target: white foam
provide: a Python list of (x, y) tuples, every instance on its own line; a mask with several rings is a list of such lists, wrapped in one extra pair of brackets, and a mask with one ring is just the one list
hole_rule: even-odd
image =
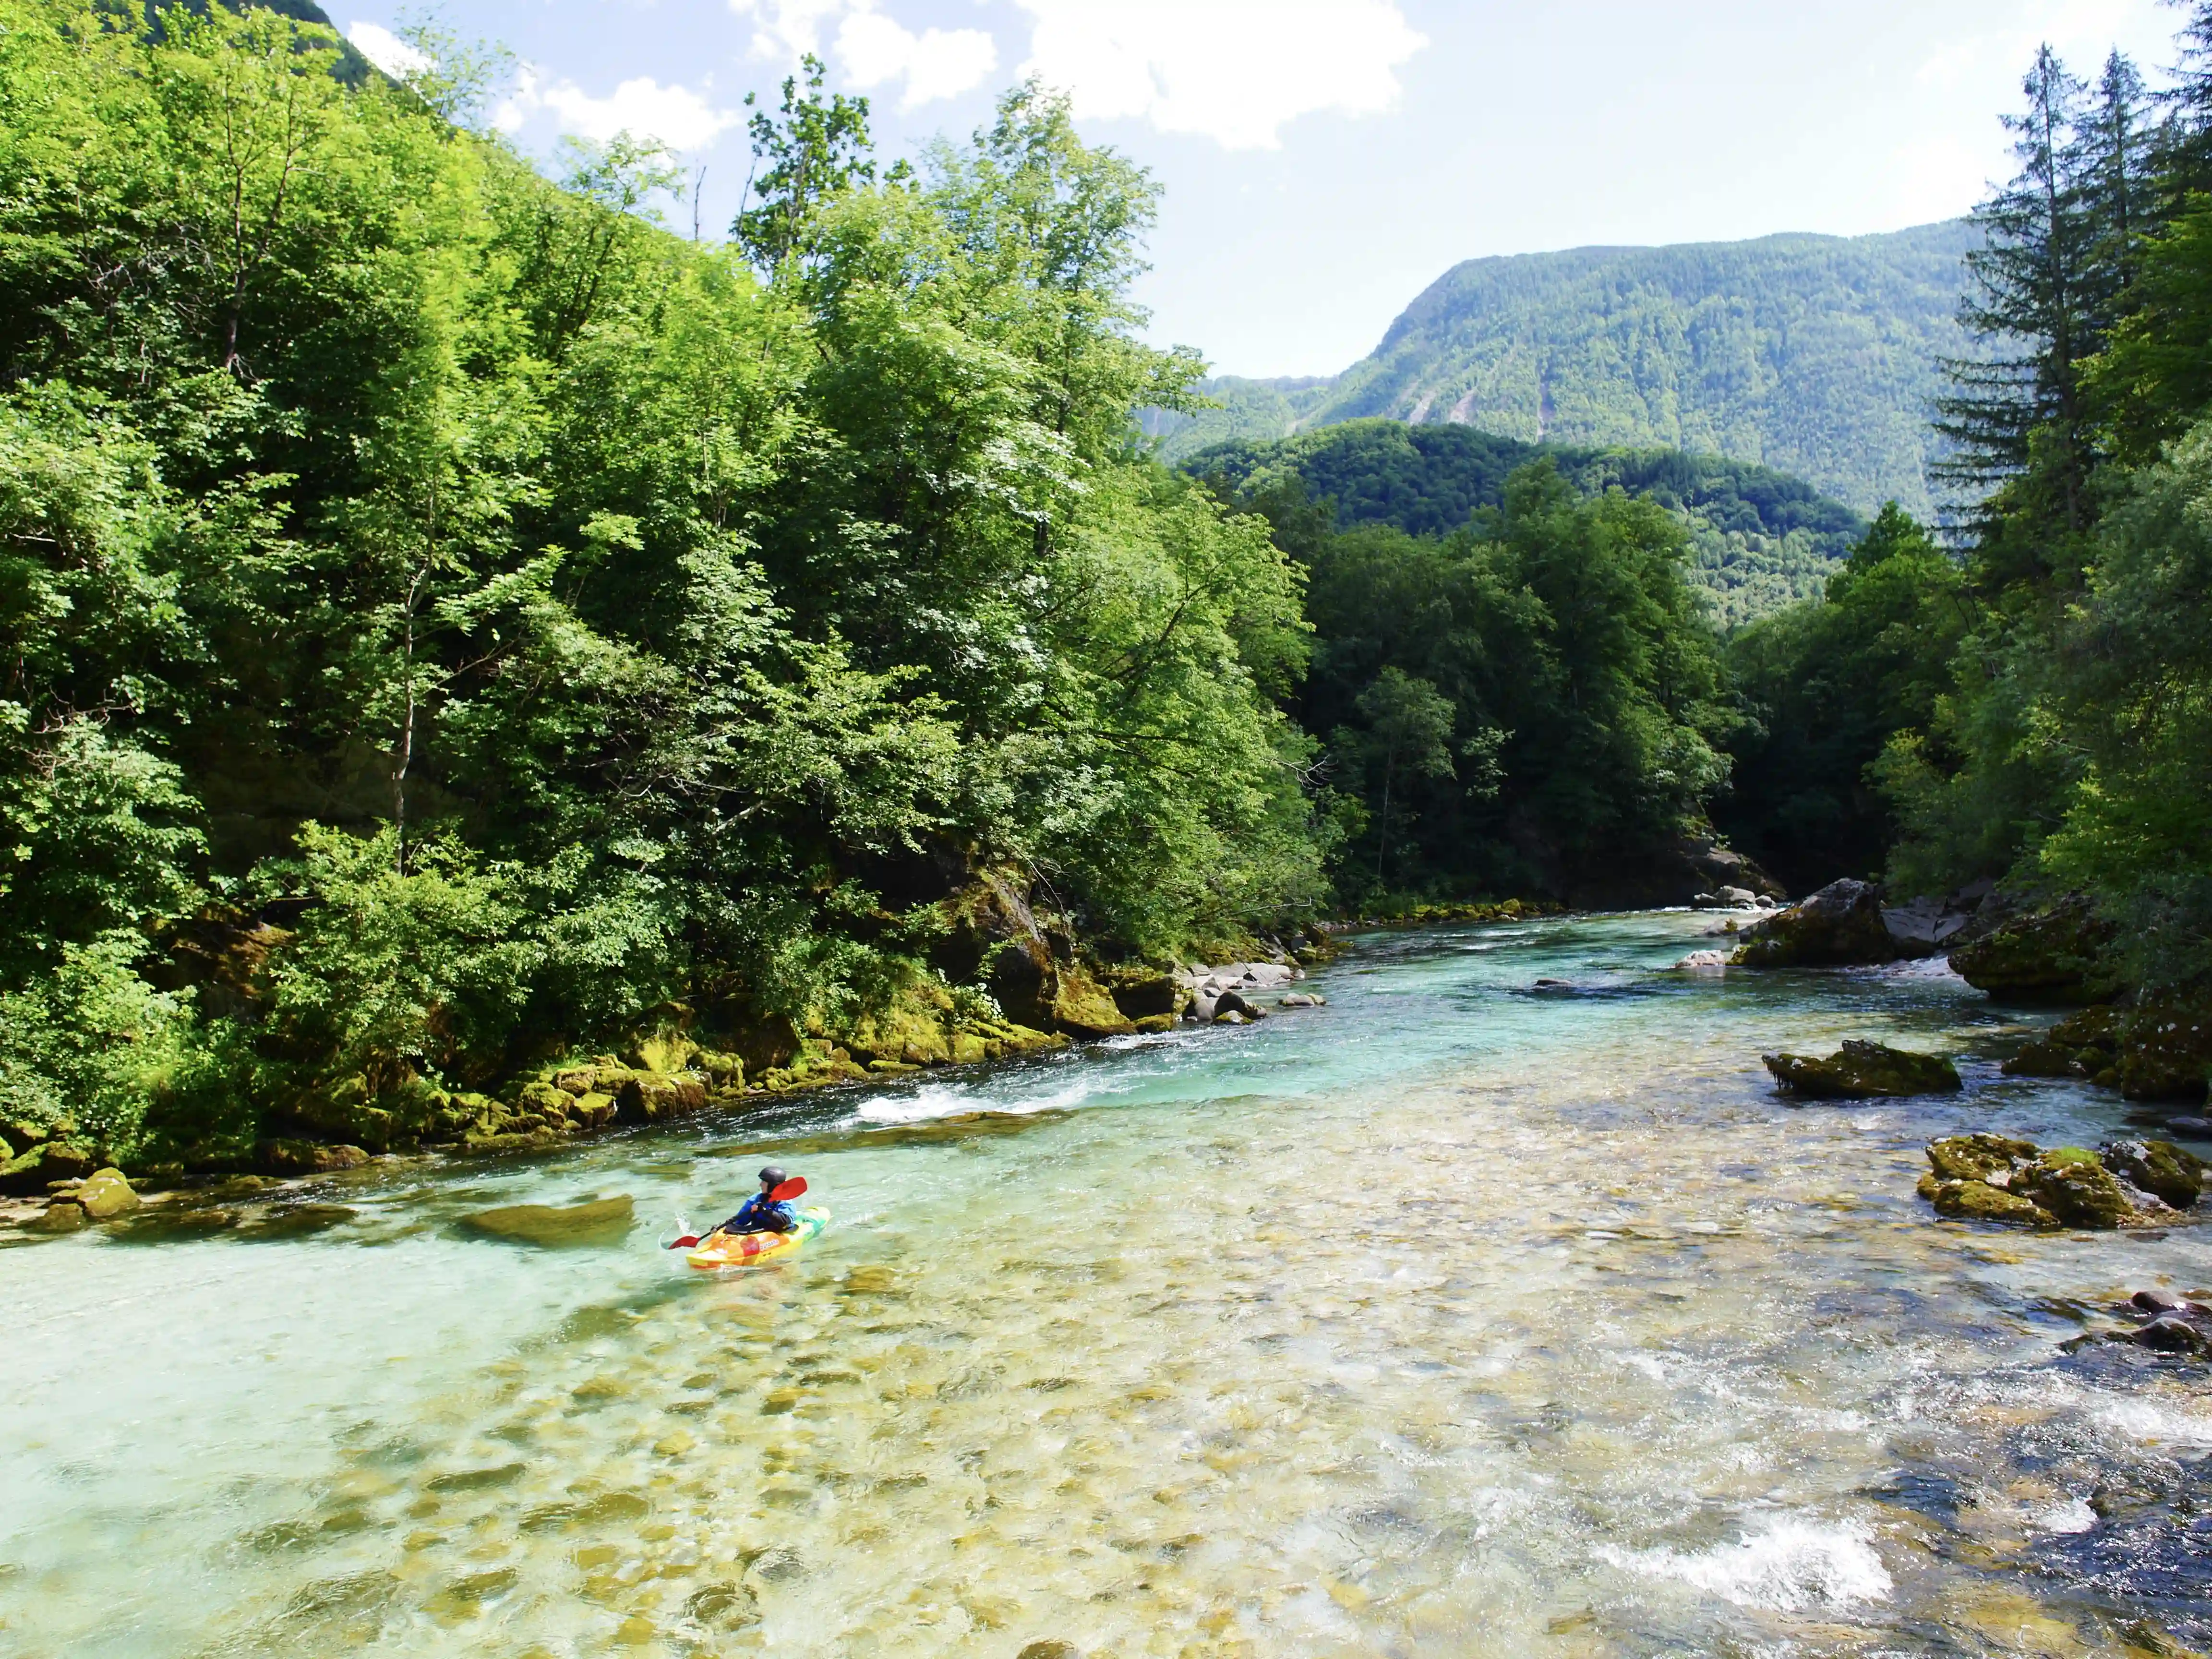
[(1601, 1546), (1596, 1554), (1610, 1564), (1649, 1577), (1671, 1578), (1740, 1606), (1785, 1613), (1887, 1599), (1893, 1583), (1874, 1547), (1871, 1529), (1858, 1522), (1828, 1523), (1779, 1517), (1739, 1541), (1688, 1555), (1665, 1549), (1637, 1553)]
[(2098, 1522), (2098, 1516), (2086, 1499), (2078, 1497), (2036, 1516), (2033, 1524), (2042, 1532), (2062, 1534), (2076, 1534), (2094, 1530)]
[(984, 1112), (1020, 1115), (1069, 1108), (1099, 1097), (1121, 1092), (1117, 1088), (1101, 1088), (1094, 1082), (1082, 1082), (1029, 1097), (1007, 1101), (967, 1086), (933, 1084), (919, 1086), (911, 1094), (873, 1099), (858, 1108), (858, 1115), (864, 1122), (887, 1125), (921, 1122), (968, 1113)]

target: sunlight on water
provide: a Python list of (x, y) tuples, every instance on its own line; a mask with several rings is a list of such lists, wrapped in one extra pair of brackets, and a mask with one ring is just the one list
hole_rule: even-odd
[[(2059, 1358), (2055, 1343), (2128, 1288), (2212, 1281), (2199, 1237), (2027, 1237), (1936, 1224), (1911, 1194), (1927, 1136), (1966, 1127), (2091, 1140), (2124, 1121), (2120, 1103), (2069, 1087), (1997, 1079), (2003, 1018), (1954, 978), (1929, 969), (1761, 980), (1669, 974), (1701, 923), (1675, 915), (1376, 938), (1318, 978), (1330, 1004), (1248, 1028), (1127, 1040), (995, 1073), (836, 1097), (527, 1164), (373, 1170), (331, 1185), (356, 1218), (311, 1238), (139, 1244), (86, 1236), (0, 1253), (10, 1336), (0, 1358), (0, 1651), (13, 1656), (1014, 1654), (1040, 1640), (1092, 1655), (2124, 1654), (2131, 1621), (2212, 1642), (2202, 1534), (2212, 1405), (2200, 1370)], [(1796, 1109), (1772, 1097), (1757, 1054), (1881, 1036), (1960, 1053), (1974, 1089), (1964, 1100)], [(735, 1205), (769, 1154), (805, 1175), (837, 1222), (796, 1261), (724, 1278), (690, 1273), (659, 1242)], [(637, 1202), (626, 1243), (547, 1252), (471, 1237), (455, 1224), (474, 1209), (623, 1194)]]

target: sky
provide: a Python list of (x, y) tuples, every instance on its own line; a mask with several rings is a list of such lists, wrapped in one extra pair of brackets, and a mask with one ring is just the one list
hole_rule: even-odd
[[(2117, 46), (2150, 71), (2168, 62), (2178, 13), (2158, 0), (443, 0), (434, 21), (448, 32), (505, 46), (520, 66), (497, 105), (497, 121), (529, 155), (551, 157), (563, 132), (602, 140), (624, 130), (659, 137), (698, 170), (698, 219), (710, 238), (728, 224), (748, 183), (744, 95), (775, 91), (804, 51), (825, 59), (831, 88), (870, 97), (879, 151), (911, 155), (936, 137), (963, 137), (988, 121), (994, 95), (1030, 74), (1068, 92), (1085, 139), (1113, 146), (1150, 168), (1165, 191), (1139, 293), (1156, 343), (1195, 345), (1218, 372), (1257, 376), (1335, 374), (1369, 352), (1405, 304), (1461, 259), (1576, 246), (1731, 240), (1785, 231), (1865, 234), (1961, 215), (2011, 169), (2002, 123), (2039, 43), (2048, 41), (2085, 77)], [(325, 0), (340, 28), (386, 68), (404, 63), (405, 0)], [(663, 209), (688, 234), (694, 218), (689, 200)]]

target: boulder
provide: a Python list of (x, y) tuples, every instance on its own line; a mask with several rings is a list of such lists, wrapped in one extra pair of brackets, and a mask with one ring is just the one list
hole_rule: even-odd
[(1942, 1058), (1893, 1048), (1881, 1044), (1854, 1040), (1844, 1042), (1838, 1053), (1824, 1060), (1788, 1054), (1763, 1055), (1764, 1063), (1784, 1091), (1810, 1098), (1899, 1098), (1961, 1091), (1963, 1084), (1953, 1063)]
[(1214, 1000), (1211, 1018), (1218, 1021), (1229, 1015), (1235, 1015), (1242, 1021), (1257, 1020), (1265, 1017), (1264, 1011), (1235, 990), (1224, 990)]
[(1944, 1181), (1966, 1180), (1987, 1181), (1998, 1175), (2006, 1176), (2008, 1185), (2011, 1171), (2018, 1165), (2034, 1158), (2039, 1151), (2033, 1142), (1983, 1133), (1936, 1139), (1925, 1150), (1936, 1178)]
[(619, 1121), (635, 1123), (661, 1121), (702, 1110), (709, 1102), (704, 1079), (693, 1073), (672, 1075), (634, 1071), (623, 1083), (616, 1099)]
[(1300, 993), (1293, 993), (1279, 999), (1276, 1006), (1285, 1009), (1305, 1008), (1320, 1006), (1319, 999), (1312, 995)]
[(690, 1068), (701, 1047), (687, 1034), (679, 1019), (688, 1017), (688, 1012), (678, 1018), (671, 1018), (649, 1035), (635, 1040), (622, 1056), (626, 1064), (637, 1070), (657, 1074), (669, 1074)]
[(1705, 950), (1690, 953), (1675, 964), (1676, 969), (1698, 972), (1723, 972), (1728, 965), (1729, 958), (1726, 953), (1715, 950)]
[(547, 1249), (608, 1244), (624, 1239), (634, 1226), (634, 1200), (627, 1194), (566, 1207), (526, 1205), (491, 1208), (463, 1218), (459, 1224), (465, 1231), (507, 1242), (521, 1243)]
[(1903, 953), (1883, 922), (1878, 890), (1869, 884), (1846, 878), (1829, 884), (1802, 902), (1751, 924), (1741, 931), (1744, 941), (1731, 960), (1732, 965), (1770, 969), (1881, 963), (1896, 960)]
[(2212, 1337), (2185, 1319), (2173, 1315), (2161, 1315), (2137, 1328), (2126, 1340), (2154, 1352), (2203, 1355), (2212, 1354)]
[(2212, 1078), (2212, 1000), (2201, 987), (2193, 995), (2148, 999), (2129, 1012), (2122, 1022), (2116, 1072), (2118, 1086), (2126, 1097), (2137, 1100), (2203, 1099)]
[(2015, 1173), (2010, 1186), (2054, 1215), (2062, 1224), (2089, 1230), (2110, 1230), (2122, 1226), (2136, 1214), (2136, 1206), (2118, 1182), (2094, 1153), (2081, 1148), (2061, 1147), (2043, 1153), (2031, 1164)]
[(1177, 1021), (1177, 1017), (1172, 1014), (1147, 1015), (1133, 1022), (1135, 1031), (1140, 1034), (1159, 1034), (1173, 1030)]
[(29, 1148), (0, 1168), (0, 1193), (33, 1197), (46, 1193), (53, 1182), (82, 1180), (94, 1174), (100, 1164), (91, 1149), (66, 1140), (47, 1140)]
[(2133, 1139), (2108, 1143), (2100, 1150), (2100, 1162), (2117, 1176), (2179, 1211), (2192, 1207), (2203, 1194), (2205, 1162), (2170, 1141)]
[(1135, 1028), (1107, 990), (1077, 964), (1070, 963), (1058, 967), (1051, 1008), (1050, 1028), (1079, 1039), (1130, 1034)]
[(1120, 966), (1103, 970), (1096, 976), (1110, 994), (1120, 1013), (1133, 1021), (1164, 1015), (1171, 1017), (1179, 1012), (1185, 994), (1173, 973), (1146, 965)]
[(2111, 1000), (2122, 988), (2107, 962), (2117, 930), (2094, 915), (2087, 899), (2074, 896), (2038, 912), (2014, 918), (1950, 953), (1948, 964), (1975, 987), (2007, 1000), (2027, 1002), (2092, 1003)]
[(91, 1220), (106, 1222), (140, 1208), (141, 1200), (119, 1170), (106, 1168), (98, 1170), (69, 1194)]
[(1946, 901), (1923, 896), (1899, 906), (1884, 906), (1881, 914), (1884, 925), (1901, 954), (1912, 957), (1931, 957), (1964, 933), (1973, 919), (1971, 912), (1951, 909)]
[(1923, 1177), (1919, 1187), (1920, 1195), (1930, 1200), (1937, 1213), (1951, 1219), (1974, 1220), (2045, 1228), (2058, 1226), (2057, 1218), (2031, 1200), (2001, 1188), (1977, 1180), (1942, 1181), (1932, 1176)]
[(39, 1215), (21, 1224), (23, 1231), (41, 1233), (64, 1233), (80, 1230), (90, 1224), (90, 1218), (83, 1208), (70, 1200), (61, 1199), (52, 1203)]

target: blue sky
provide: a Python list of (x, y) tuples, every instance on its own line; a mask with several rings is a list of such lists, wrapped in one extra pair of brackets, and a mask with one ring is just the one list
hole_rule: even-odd
[[(446, 0), (437, 15), (444, 27), (506, 45), (523, 64), (501, 120), (526, 151), (549, 154), (561, 133), (653, 132), (704, 169), (700, 209), (709, 234), (729, 220), (746, 181), (744, 93), (771, 90), (805, 49), (825, 58), (833, 87), (871, 96), (880, 149), (893, 155), (980, 125), (996, 92), (1032, 70), (1072, 93), (1082, 130), (1152, 167), (1167, 192), (1141, 293), (1159, 343), (1197, 345), (1222, 372), (1260, 375), (1334, 373), (1368, 352), (1406, 301), (1460, 258), (1579, 246), (1734, 239), (1790, 229), (1862, 234), (1963, 213), (2008, 167), (1999, 121), (2039, 41), (2048, 40), (2085, 76), (2117, 45), (2149, 68), (2166, 62), (2177, 14), (2157, 0), (1712, 0), (1692, 6), (1633, 0)], [(336, 21), (374, 57), (390, 57), (404, 3), (325, 0)], [(690, 204), (668, 213), (689, 229)]]

